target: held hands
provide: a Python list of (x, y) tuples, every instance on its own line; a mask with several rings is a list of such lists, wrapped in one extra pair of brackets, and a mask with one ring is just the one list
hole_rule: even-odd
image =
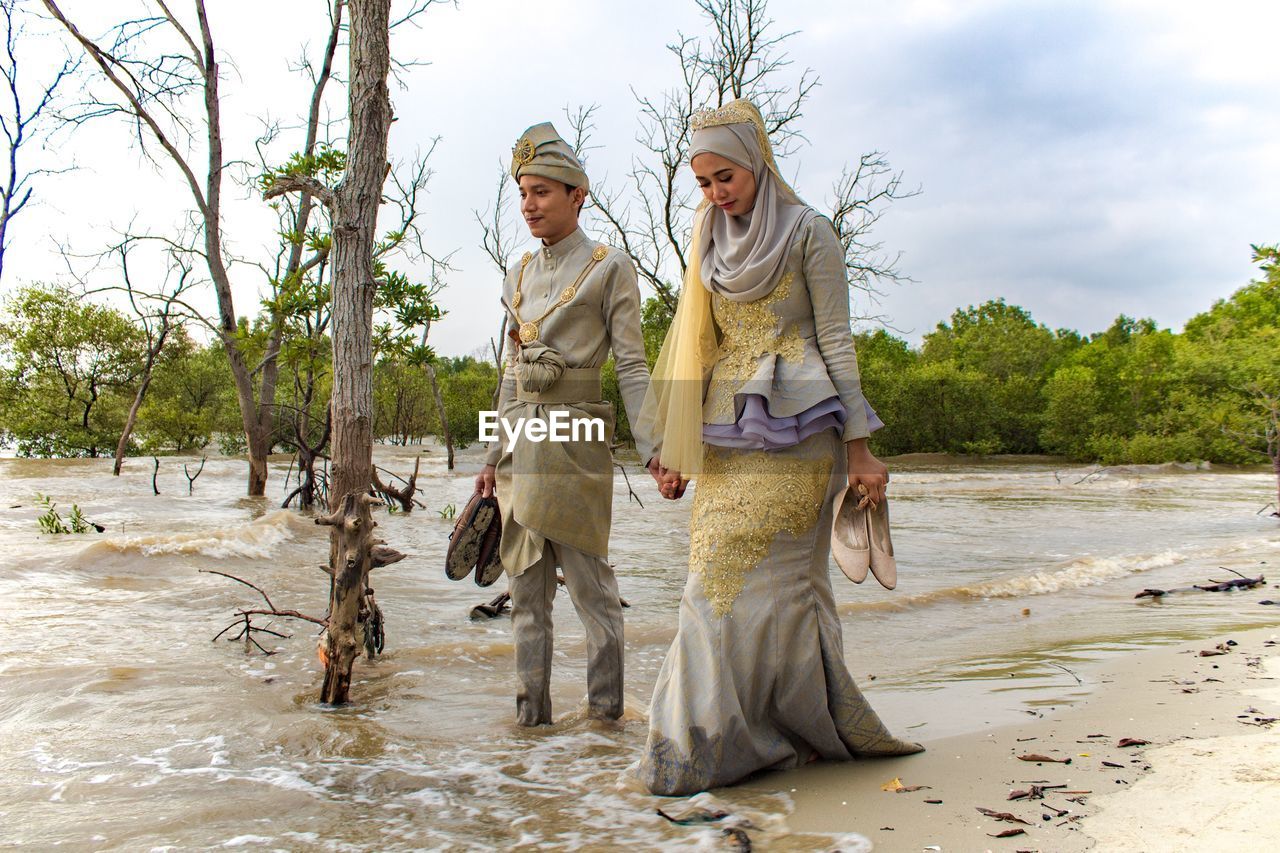
[(495, 472), (496, 469), (494, 465), (485, 465), (477, 476), (475, 482), (475, 491), (483, 497), (492, 497), (495, 492), (496, 479)]
[(867, 439), (852, 440), (846, 444), (847, 450), (848, 478), (849, 485), (860, 494), (864, 494), (871, 503), (878, 505), (886, 499), (886, 490), (889, 478), (887, 466), (873, 455), (867, 447)]
[(677, 500), (682, 497), (689, 481), (681, 477), (680, 472), (669, 469), (661, 465), (657, 457), (653, 457), (646, 467), (658, 486), (660, 492), (664, 498), (671, 500)]

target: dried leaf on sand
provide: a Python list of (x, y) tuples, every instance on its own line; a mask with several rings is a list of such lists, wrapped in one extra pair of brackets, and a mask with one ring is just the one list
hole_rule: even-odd
[(897, 777), (881, 785), (881, 790), (887, 792), (903, 793), (929, 789), (930, 786), (922, 785), (914, 785), (908, 786), (903, 784), (900, 778)]

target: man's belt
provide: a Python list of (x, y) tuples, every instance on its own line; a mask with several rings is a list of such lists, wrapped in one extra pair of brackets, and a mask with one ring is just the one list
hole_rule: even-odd
[(522, 388), (517, 382), (516, 399), (521, 402), (534, 403), (564, 403), (597, 402), (603, 400), (600, 372), (600, 368), (566, 368), (556, 382), (542, 391), (536, 392)]

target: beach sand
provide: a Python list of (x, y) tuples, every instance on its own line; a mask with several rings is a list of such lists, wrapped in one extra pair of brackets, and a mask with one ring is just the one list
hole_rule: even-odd
[[(1231, 851), (1280, 849), (1280, 724), (1264, 722), (1280, 715), (1280, 630), (1263, 628), (1128, 655), (1099, 668), (1091, 697), (1078, 706), (1061, 708), (1023, 724), (927, 742), (926, 753), (899, 759), (817, 764), (785, 775), (768, 774), (746, 784), (756, 789), (789, 792), (796, 806), (788, 821), (791, 832), (860, 833), (882, 851), (1076, 851)], [(1042, 798), (1008, 799), (1012, 791), (1029, 791), (1034, 784), (1044, 786)], [(881, 788), (895, 779), (920, 790), (894, 793)], [(1015, 823), (982, 814), (979, 808), (1009, 814), (1028, 823)], [(1070, 759), (1070, 764), (1019, 760), (1018, 755)], [(1120, 746), (1124, 738), (1147, 740), (1147, 745)], [(1017, 828), (1024, 833), (1002, 839), (992, 836)], [(1201, 656), (1222, 647), (1227, 654)]]

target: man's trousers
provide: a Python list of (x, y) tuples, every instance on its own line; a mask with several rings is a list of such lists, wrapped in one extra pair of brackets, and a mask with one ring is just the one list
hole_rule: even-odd
[(556, 568), (561, 566), (570, 598), (585, 628), (588, 657), (587, 675), (589, 712), (592, 717), (617, 720), (623, 712), (623, 615), (615, 574), (605, 559), (547, 540), (541, 557), (510, 583), (517, 677), (517, 723), (527, 726), (552, 723), (550, 681), (553, 646), (552, 607), (557, 585)]

